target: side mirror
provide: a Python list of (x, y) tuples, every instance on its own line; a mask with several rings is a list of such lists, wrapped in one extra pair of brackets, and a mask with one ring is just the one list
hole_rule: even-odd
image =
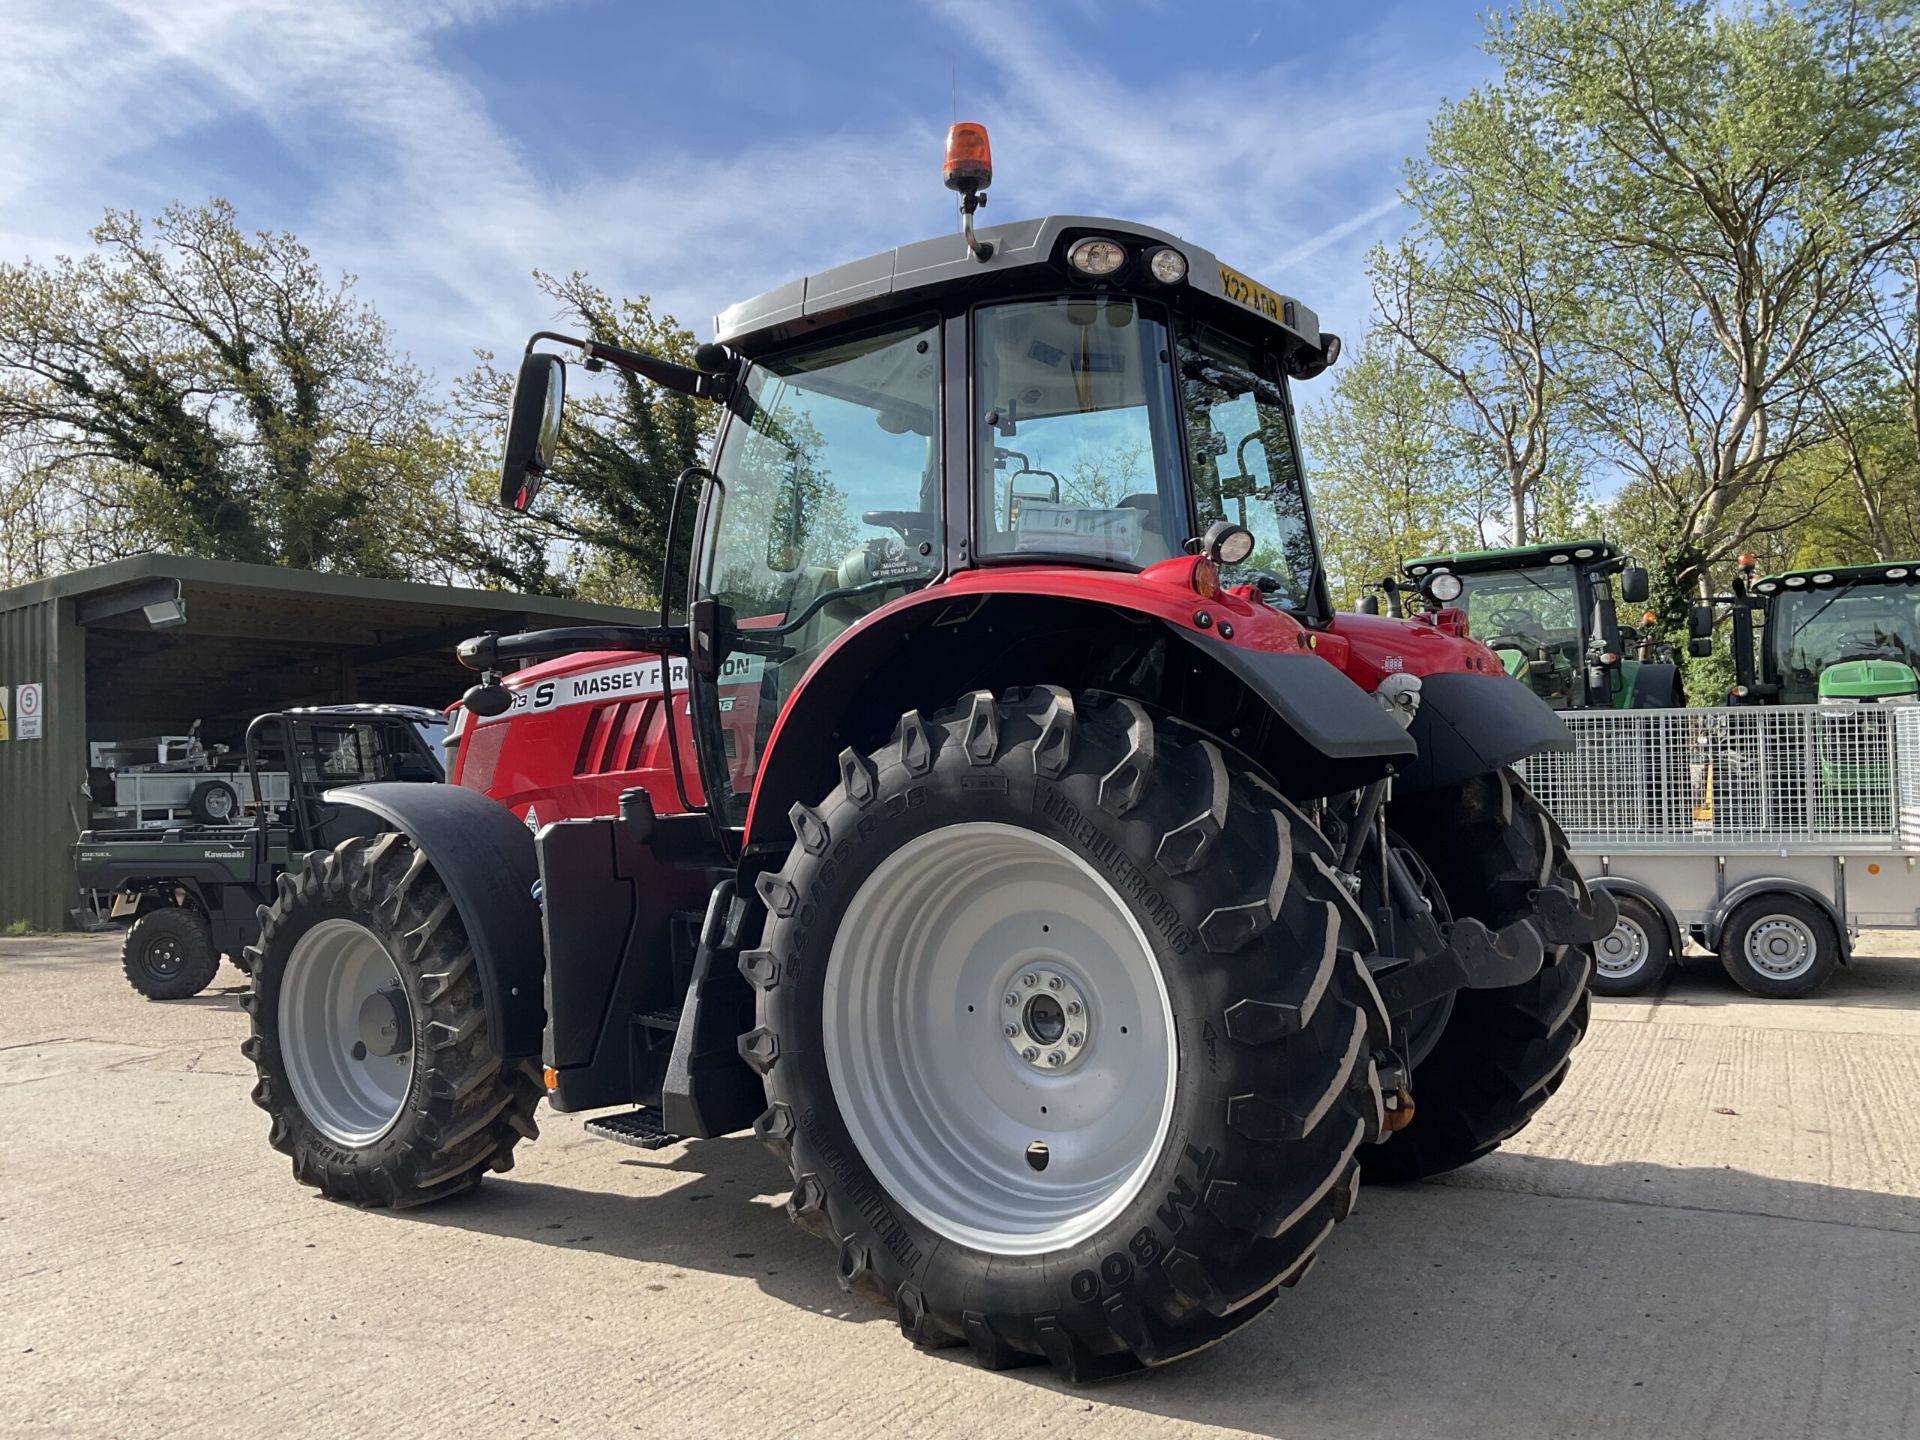
[(1356, 613), (1366, 615), (1379, 615), (1381, 611), (1380, 597), (1376, 594), (1369, 593), (1360, 597), (1356, 605)]
[(541, 488), (557, 453), (565, 387), (565, 363), (557, 356), (547, 354), (529, 354), (522, 362), (512, 394), (500, 486), (500, 503), (519, 511), (528, 510)]
[(1690, 638), (1688, 642), (1688, 654), (1694, 658), (1708, 658), (1713, 652), (1712, 642), (1710, 638)]
[(1650, 595), (1648, 571), (1642, 566), (1628, 566), (1621, 571), (1620, 582), (1622, 599), (1629, 604), (1644, 604)]
[(1707, 640), (1710, 644), (1714, 623), (1714, 609), (1709, 605), (1697, 605), (1689, 607), (1687, 627), (1690, 640)]

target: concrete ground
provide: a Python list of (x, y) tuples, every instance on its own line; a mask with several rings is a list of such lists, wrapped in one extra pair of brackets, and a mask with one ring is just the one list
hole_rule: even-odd
[(777, 1164), (751, 1141), (731, 1138), (648, 1154), (585, 1138), (578, 1119), (550, 1115), (514, 1172), (442, 1207), (395, 1215), (338, 1207), (293, 1184), (248, 1096), (236, 973), (193, 1002), (153, 1005), (124, 986), (110, 941), (68, 938), (0, 941), (0, 1436), (875, 1435), (1412, 1437), (1416, 1436), (1911, 1437), (1920, 1431), (1920, 970), (1911, 935), (1883, 935), (1815, 1001), (1756, 1002), (1712, 968), (1683, 973), (1653, 1000), (1603, 1002), (1572, 1078), (1525, 1136), (1443, 1184), (1368, 1192), (1315, 1271), (1247, 1331), (1189, 1363), (1078, 1393), (1038, 1370), (989, 1375), (956, 1352), (916, 1353), (887, 1318), (838, 1292), (828, 1249), (787, 1225)]

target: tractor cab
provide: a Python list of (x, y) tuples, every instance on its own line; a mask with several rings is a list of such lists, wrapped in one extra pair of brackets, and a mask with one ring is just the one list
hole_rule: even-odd
[(1469, 633), (1494, 649), (1508, 674), (1525, 683), (1554, 709), (1639, 708), (1680, 704), (1676, 667), (1654, 642), (1649, 613), (1638, 630), (1619, 623), (1612, 577), (1620, 576), (1620, 598), (1630, 605), (1644, 604), (1649, 593), (1646, 573), (1609, 541), (1576, 540), (1524, 547), (1423, 557), (1406, 562), (1405, 575), (1429, 602), (1465, 609)]
[(1827, 567), (1780, 573), (1749, 581), (1742, 576), (1742, 587), (1758, 606), (1757, 673), (1750, 648), (1742, 647), (1753, 696), (1773, 704), (1864, 703), (1911, 700), (1920, 692), (1915, 670), (1920, 664), (1920, 562)]

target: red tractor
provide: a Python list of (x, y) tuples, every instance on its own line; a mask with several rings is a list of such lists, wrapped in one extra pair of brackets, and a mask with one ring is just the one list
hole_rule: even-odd
[[(460, 654), (484, 678), (469, 692), (453, 787), (367, 785), (332, 797), (366, 812), (365, 831), (283, 880), (252, 961), (254, 1093), (299, 1181), (358, 1204), (410, 1206), (468, 1190), (535, 1134), (534, 1110), (630, 1109), (589, 1128), (639, 1145), (752, 1129), (792, 1172), (791, 1218), (835, 1247), (841, 1286), (891, 1307), (913, 1343), (968, 1346), (989, 1367), (1045, 1361), (1074, 1381), (1178, 1359), (1239, 1328), (1303, 1275), (1364, 1178), (1414, 1179), (1467, 1163), (1519, 1130), (1560, 1083), (1586, 1024), (1591, 942), (1614, 927), (1610, 903), (1583, 887), (1557, 827), (1507, 765), (1570, 742), (1560, 721), (1447, 613), (1406, 620), (1333, 614), (1301, 473), (1289, 384), (1324, 371), (1339, 351), (1314, 314), (1174, 236), (1131, 223), (1060, 215), (975, 232), (985, 135), (959, 127), (948, 176), (966, 198), (967, 229), (804, 278), (728, 310), (692, 369), (598, 343), (536, 335), (521, 366), (507, 439), (502, 498), (524, 507), (553, 459), (566, 371), (542, 340), (724, 407), (711, 465), (686, 473), (667, 544), (692, 576), (683, 611), (656, 625), (478, 636)], [(502, 677), (514, 661), (575, 657)]]

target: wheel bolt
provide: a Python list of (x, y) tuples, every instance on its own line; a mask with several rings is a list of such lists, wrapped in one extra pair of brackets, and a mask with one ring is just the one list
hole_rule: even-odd
[(1066, 1013), (1070, 1016), (1079, 1016), (1082, 1012), (1082, 1005), (1080, 1001), (1076, 1000), (1069, 1000), (1065, 1007)]
[(1047, 983), (1049, 990), (1058, 991), (1062, 989), (1063, 983), (1060, 977), (1056, 976), (1050, 976)]
[(1035, 1062), (1038, 1058), (1038, 1052), (1036, 1048), (1029, 1046), (1020, 1051), (1022, 1059), (1030, 1063)]
[(1012, 993), (1008, 993), (1005, 997), (1005, 1004), (1009, 1007), (1017, 1007), (1018, 1003), (1018, 998), (1016, 994)]
[(1023, 976), (1023, 984), (1030, 988), (1036, 986), (1038, 982), (1037, 974), (1029, 973)]
[(1066, 1041), (1069, 1047), (1079, 1047), (1083, 1042), (1083, 1035), (1079, 1032), (1071, 1032), (1066, 1037)]
[(1050, 1067), (1057, 1067), (1063, 1064), (1066, 1058), (1063, 1052), (1055, 1051), (1049, 1054), (1047, 1058), (1047, 1062)]
[(1019, 1027), (1015, 1024), (1008, 1024), (1005, 1028), (1004, 1032), (1008, 1038), (1016, 1037), (1019, 1033)]

